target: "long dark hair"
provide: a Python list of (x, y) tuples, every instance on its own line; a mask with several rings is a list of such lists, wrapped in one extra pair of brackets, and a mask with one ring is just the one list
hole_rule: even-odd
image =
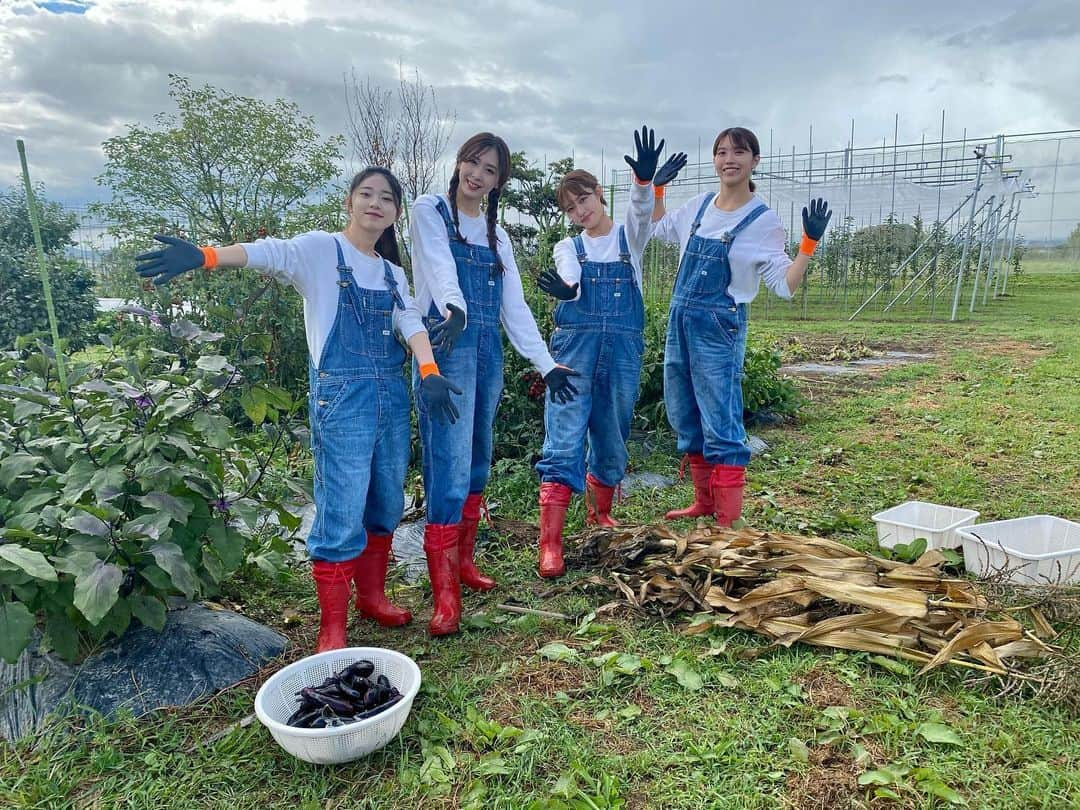
[(505, 140), (489, 132), (481, 132), (471, 137), (462, 144), (456, 155), (454, 171), (449, 182), (448, 194), (455, 228), (460, 238), (458, 210), (456, 199), (459, 183), (459, 170), (462, 162), (475, 158), (488, 149), (495, 149), (498, 169), (498, 179), (496, 185), (487, 195), (486, 216), (488, 244), (495, 256), (496, 268), (501, 274), (504, 269), (497, 250), (498, 240), (496, 230), (499, 197), (510, 176), (510, 152)]
[[(730, 139), (733, 146), (750, 151), (754, 157), (760, 157), (760, 146), (758, 138), (751, 130), (741, 127), (730, 127), (721, 131), (714, 141), (712, 153), (715, 156), (721, 142), (726, 138)], [(751, 192), (756, 191), (756, 184), (750, 179), (749, 188)]]
[[(386, 168), (374, 166), (370, 166), (355, 175), (350, 184), (349, 197), (363, 181), (374, 175), (380, 175), (386, 179), (394, 199), (396, 214), (400, 215), (403, 205), (403, 190), (400, 181)], [(398, 266), (402, 265), (396, 231), (394, 222), (379, 235), (374, 247), (380, 256)]]

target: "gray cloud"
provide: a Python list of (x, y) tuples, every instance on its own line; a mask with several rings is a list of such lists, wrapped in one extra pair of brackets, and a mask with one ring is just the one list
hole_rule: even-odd
[[(1021, 11), (1005, 0), (953, 3), (912, 0), (904, 5), (819, 2), (812, 17), (803, 2), (776, 0), (766, 9), (740, 4), (621, 2), (586, 6), (562, 0), (514, 0), (463, 5), (431, 0), (353, 3), (314, 0), (303, 5), (274, 0), (227, 3), (198, 0), (138, 3), (104, 0), (83, 15), (48, 13), (20, 0), (17, 13), (0, 9), (0, 136), (27, 138), (36, 175), (54, 195), (73, 201), (101, 195), (92, 180), (101, 169), (101, 141), (170, 108), (167, 92), (170, 71), (244, 95), (295, 100), (327, 134), (345, 132), (342, 76), (352, 68), (392, 87), (400, 63), (436, 86), (441, 106), (456, 109), (455, 142), (480, 129), (494, 129), (536, 160), (573, 154), (592, 169), (620, 167), (634, 128), (646, 121), (695, 160), (699, 141), (706, 151), (717, 129), (735, 122), (755, 128), (766, 145), (771, 134), (777, 151), (805, 145), (813, 124), (815, 146), (844, 146), (854, 117), (860, 145), (892, 137), (894, 112), (900, 114), (901, 140), (937, 136), (942, 107), (948, 110), (948, 134), (1054, 129), (1080, 125), (1079, 70), (1080, 8), (1074, 3), (1034, 2)], [(15, 182), (16, 161), (0, 161), (0, 184)]]

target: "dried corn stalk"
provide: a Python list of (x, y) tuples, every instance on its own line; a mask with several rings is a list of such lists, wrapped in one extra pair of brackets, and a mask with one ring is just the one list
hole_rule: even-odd
[(807, 644), (893, 656), (920, 664), (920, 674), (947, 663), (1001, 676), (1028, 678), (1010, 665), (1010, 659), (1045, 656), (1057, 651), (1038, 638), (1053, 638), (1053, 629), (1041, 614), (1032, 618), (1039, 635), (1027, 632), (1015, 618), (1000, 610), (991, 615), (989, 602), (972, 581), (947, 577), (941, 570), (944, 559), (938, 551), (929, 551), (913, 564), (879, 558), (827, 539), (699, 526), (683, 534), (658, 525), (619, 530), (596, 530), (582, 535), (582, 543), (573, 556), (578, 563), (600, 567), (605, 574), (586, 580), (617, 591), (627, 603), (668, 617), (688, 613), (701, 614), (685, 631), (698, 634), (714, 627), (739, 628), (762, 634), (778, 645)]

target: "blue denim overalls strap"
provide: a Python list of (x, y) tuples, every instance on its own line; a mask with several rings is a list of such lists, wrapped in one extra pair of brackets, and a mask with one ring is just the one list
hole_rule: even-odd
[(681, 260), (672, 299), (672, 307), (678, 305), (709, 309), (720, 307), (731, 308), (736, 304), (727, 292), (731, 281), (731, 270), (728, 258), (731, 244), (742, 231), (769, 209), (765, 204), (761, 204), (748, 213), (731, 231), (726, 232), (718, 239), (709, 239), (696, 235), (704, 214), (715, 198), (715, 193), (708, 193), (702, 203), (693, 222), (689, 238)]
[[(487, 327), (498, 328), (502, 291), (502, 276), (498, 268), (496, 253), (487, 245), (475, 245), (467, 242), (461, 235), (454, 223), (449, 208), (443, 199), (439, 198), (436, 206), (446, 225), (450, 247), (457, 268), (458, 282), (468, 310), (467, 324)], [(441, 315), (433, 303), (429, 315), (441, 319)]]
[(641, 292), (638, 288), (624, 227), (620, 225), (618, 229), (619, 257), (616, 261), (604, 262), (592, 261), (588, 257), (581, 234), (573, 237), (573, 243), (581, 269), (580, 294), (576, 300), (560, 302), (556, 307), (553, 316), (554, 324), (561, 329), (640, 333), (644, 327), (644, 310)]
[[(489, 479), (493, 445), (493, 427), (503, 388), (503, 352), (500, 319), (503, 279), (497, 263), (497, 254), (487, 245), (471, 245), (460, 235), (445, 201), (440, 197), (436, 205), (445, 223), (451, 252), (455, 261), (459, 286), (467, 306), (466, 327), (449, 353), (437, 348), (433, 353), (441, 374), (461, 389), (463, 394), (453, 397), (461, 415), (454, 424), (434, 423), (422, 398), (416, 397), (428, 522), (432, 524), (455, 524), (460, 522), (463, 505), (468, 494), (483, 492)], [(425, 321), (429, 328), (443, 319), (434, 302)], [(415, 358), (412, 369), (414, 390), (421, 384)]]
[(314, 479), (316, 518), (308, 538), (308, 551), (313, 559), (338, 562), (356, 558), (366, 546), (366, 530), (390, 534), (398, 524), (404, 507), (403, 486), (409, 451), (408, 390), (402, 368), (406, 354), (393, 333), (393, 308), (403, 304), (389, 261), (383, 260), (386, 290), (360, 287), (345, 259), (340, 240), (334, 236), (337, 258), (338, 308), (317, 364), (309, 357), (309, 410), (315, 466)]

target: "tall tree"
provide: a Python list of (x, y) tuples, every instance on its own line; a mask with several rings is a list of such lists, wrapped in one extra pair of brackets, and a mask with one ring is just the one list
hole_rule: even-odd
[(199, 240), (228, 244), (247, 238), (262, 228), (274, 233), (287, 211), (327, 185), (336, 176), (344, 140), (339, 136), (321, 139), (312, 116), (303, 115), (296, 104), (280, 99), (270, 103), (241, 96), (208, 85), (194, 89), (185, 77), (171, 75), (169, 94), (177, 106), (176, 113), (158, 113), (153, 127), (131, 124), (127, 133), (104, 141), (106, 165), (97, 182), (112, 189), (112, 199), (96, 208), (115, 224), (114, 229), (123, 236), (145, 236), (160, 230), (171, 221)]
[(396, 92), (382, 86), (371, 76), (358, 76), (354, 70), (345, 79), (345, 93), (350, 142), (353, 154), (360, 163), (387, 167), (400, 179), (407, 194), (413, 199), (431, 190), (442, 154), (446, 147), (456, 122), (456, 112), (441, 110), (434, 87), (424, 82), (418, 69), (414, 69), (410, 78), (400, 63)]

